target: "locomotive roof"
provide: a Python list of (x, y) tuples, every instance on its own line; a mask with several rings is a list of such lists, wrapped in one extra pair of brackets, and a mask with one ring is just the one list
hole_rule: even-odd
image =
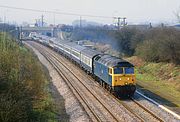
[(104, 66), (113, 67), (117, 67), (115, 66), (123, 67), (127, 67), (125, 66), (130, 67), (134, 67), (134, 65), (125, 60), (122, 59), (117, 57), (106, 54), (101, 54), (103, 55), (98, 55), (100, 58), (96, 61), (101, 62), (99, 63), (106, 65)]
[(82, 51), (81, 53), (91, 58), (92, 58), (96, 55), (101, 54), (101, 52), (88, 48), (87, 48), (83, 50)]

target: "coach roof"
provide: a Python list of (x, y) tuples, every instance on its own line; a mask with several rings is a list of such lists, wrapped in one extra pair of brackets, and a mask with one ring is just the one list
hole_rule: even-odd
[(91, 58), (92, 58), (97, 55), (100, 54), (101, 54), (101, 52), (88, 48), (85, 49), (81, 51), (82, 54), (87, 56)]

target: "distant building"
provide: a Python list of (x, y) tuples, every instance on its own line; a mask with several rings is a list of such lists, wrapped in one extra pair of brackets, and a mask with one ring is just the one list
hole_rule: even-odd
[(35, 27), (35, 24), (29, 24), (29, 27)]
[(76, 20), (72, 22), (72, 25), (75, 27), (82, 27), (95, 26), (103, 26), (103, 24), (92, 21), (80, 20)]
[(174, 25), (175, 28), (179, 30), (180, 30), (180, 24), (178, 24)]
[(62, 24), (57, 26), (60, 30), (68, 32), (71, 32), (73, 30), (73, 26)]
[(175, 24), (177, 25), (173, 25), (176, 27), (180, 28), (180, 24)]

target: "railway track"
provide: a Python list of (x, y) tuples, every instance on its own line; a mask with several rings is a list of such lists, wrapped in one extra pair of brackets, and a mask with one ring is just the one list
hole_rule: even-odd
[(147, 109), (147, 108), (142, 105), (137, 101), (133, 98), (130, 98), (131, 100), (141, 108), (150, 114), (156, 119), (161, 122), (163, 122), (162, 118), (161, 118), (156, 115), (151, 111)]
[[(128, 101), (126, 100), (122, 100), (111, 94), (107, 89), (103, 88), (107, 93), (109, 93), (109, 96), (113, 97), (115, 99), (121, 104), (129, 111), (132, 113), (138, 118), (142, 121), (151, 121), (158, 122), (156, 121), (163, 122), (164, 122), (164, 120), (156, 115), (151, 111), (145, 107), (133, 98), (128, 99)], [(129, 103), (126, 102), (131, 102), (131, 106)]]
[[(138, 118), (142, 121), (151, 121), (158, 122), (156, 121), (163, 122), (164, 122), (164, 120), (156, 115), (151, 111), (145, 107), (133, 98), (131, 97), (132, 98), (128, 99), (128, 101), (126, 100), (122, 100), (119, 98), (118, 98), (112, 94), (110, 93), (109, 92), (108, 90), (102, 87), (107, 93), (109, 93), (109, 96), (113, 97), (115, 99), (121, 104), (129, 111), (132, 113)], [(131, 102), (131, 105), (128, 103), (127, 102)], [(88, 78), (92, 79), (91, 77)], [(142, 111), (137, 111), (140, 110)], [(144, 115), (145, 114), (147, 115)]]
[[(112, 113), (106, 106), (103, 102), (99, 100), (85, 84), (81, 82), (81, 79), (80, 79), (67, 67), (62, 63), (57, 61), (57, 60), (54, 56), (49, 53), (41, 48), (39, 48), (40, 53), (50, 62), (59, 74), (68, 85), (75, 95), (83, 104), (85, 110), (86, 110), (93, 121), (107, 121), (117, 122), (121, 120), (113, 114)], [(69, 78), (70, 74), (65, 74), (65, 69), (67, 69), (73, 76), (74, 82), (73, 80)], [(89, 96), (91, 100), (92, 98), (95, 104), (96, 104), (96, 108), (94, 107), (95, 105), (89, 104), (89, 100), (88, 96)], [(81, 84), (76, 85), (74, 84), (75, 80), (79, 82)], [(85, 95), (82, 93), (87, 93)], [(90, 95), (88, 95), (87, 94), (88, 93), (90, 93)], [(83, 91), (82, 88), (83, 87), (84, 87)], [(80, 88), (81, 86), (81, 89), (78, 88)], [(86, 89), (87, 91), (84, 90)], [(63, 68), (63, 72), (62, 70)]]
[[(111, 94), (107, 89), (103, 88), (107, 93), (109, 93), (109, 96), (113, 97), (115, 99), (121, 104), (129, 111), (132, 113), (138, 118), (142, 121), (151, 121), (158, 122), (156, 121), (163, 122), (164, 122), (164, 120), (156, 115), (151, 111), (145, 107), (133, 98), (128, 99), (128, 101), (126, 100), (122, 100)], [(131, 106), (129, 103), (127, 105), (127, 102), (131, 102)], [(92, 79), (91, 77), (90, 79)], [(145, 114), (147, 115), (144, 115)]]
[[(107, 117), (102, 117), (102, 115), (101, 115), (91, 106), (90, 107), (87, 98), (87, 96), (82, 95), (81, 91), (78, 88), (78, 86), (72, 86), (74, 85), (70, 79), (62, 72), (62, 66), (64, 67), (64, 69), (68, 69), (69, 71), (78, 82), (81, 83), (84, 88), (88, 90), (88, 91), (94, 98), (106, 111), (105, 113), (109, 113), (107, 114), (111, 115), (111, 120), (115, 121), (119, 121), (118, 117), (113, 115), (111, 112), (102, 101), (100, 101), (98, 97), (94, 95), (93, 91), (88, 88), (77, 76), (77, 74), (73, 73), (73, 70), (68, 68), (68, 67), (72, 65), (68, 64), (67, 66), (67, 61), (64, 65), (59, 59), (59, 57), (56, 57), (56, 55), (49, 52), (50, 51), (46, 49), (42, 49), (42, 47), (36, 45), (41, 54), (45, 56), (49, 62), (53, 65), (63, 79), (63, 80), (67, 81), (68, 86), (72, 89), (70, 90), (77, 92), (77, 95), (74, 95), (78, 98), (79, 98), (85, 109), (85, 110), (90, 112), (89, 115), (92, 119), (94, 121), (102, 121), (106, 120), (107, 122)], [(107, 95), (112, 97), (117, 101), (113, 101), (117, 103), (123, 104), (124, 107), (129, 111), (137, 118), (141, 121), (145, 121), (149, 120), (158, 121), (162, 122), (163, 120), (162, 119), (158, 117), (135, 100), (132, 97), (131, 102), (132, 103), (134, 104), (132, 105), (125, 104), (130, 101), (127, 101), (123, 102), (110, 94)], [(88, 76), (87, 79), (96, 84), (97, 84), (92, 78), (87, 75)], [(132, 106), (134, 106), (133, 109), (142, 109), (142, 111), (137, 112), (136, 110), (132, 110)], [(98, 85), (95, 86), (98, 88), (103, 88)], [(57, 65), (60, 64), (62, 65), (61, 67)], [(80, 73), (83, 71), (79, 71)], [(147, 116), (151, 116), (147, 118)], [(61, 60), (66, 60), (64, 59), (63, 59)], [(40, 50), (41, 48), (41, 52)]]
[[(80, 103), (82, 103), (88, 108), (84, 108), (87, 110), (85, 111), (90, 111), (90, 112), (92, 115), (90, 115), (92, 120), (97, 121), (101, 121), (101, 119), (94, 111), (91, 107), (91, 106), (88, 105), (88, 101), (84, 98), (85, 97), (81, 95), (81, 91), (79, 91), (79, 89), (74, 86), (72, 82), (68, 79), (66, 75), (64, 74), (63, 73), (56, 63), (50, 58), (51, 57), (45, 54), (42, 55), (51, 63), (51, 64), (56, 70), (58, 73), (62, 78), (68, 85), (75, 95), (76, 97), (80, 98), (82, 102)], [(91, 116), (93, 115), (93, 117)]]

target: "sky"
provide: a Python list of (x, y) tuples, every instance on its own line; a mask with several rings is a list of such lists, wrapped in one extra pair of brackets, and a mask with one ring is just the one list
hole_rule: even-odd
[[(180, 12), (180, 0), (0, 0), (0, 6), (6, 6), (22, 8), (34, 9), (52, 11), (60, 12), (71, 13), (82, 15), (88, 15), (103, 16), (112, 17), (116, 16), (121, 17), (126, 17), (128, 23), (138, 24), (141, 23), (176, 23), (176, 17), (174, 13), (179, 10)], [(34, 23), (35, 19), (39, 19), (43, 13), (44, 17), (44, 20), (49, 23), (62, 24), (71, 24), (75, 20), (79, 19), (81, 16), (72, 16), (64, 15), (49, 13), (41, 12), (37, 12), (18, 10), (9, 9), (0, 7), (0, 17), (2, 21), (22, 23), (23, 22)], [(86, 17), (82, 16), (82, 19), (86, 19), (88, 21), (93, 21), (106, 24), (111, 24), (117, 22), (112, 18), (106, 18)]]

